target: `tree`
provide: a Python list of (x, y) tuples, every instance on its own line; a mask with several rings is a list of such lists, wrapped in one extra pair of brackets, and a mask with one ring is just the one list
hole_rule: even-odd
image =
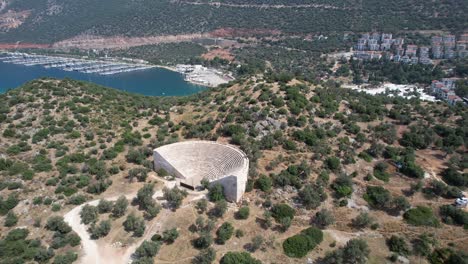
[(202, 185), (203, 190), (208, 189), (209, 189), (210, 183), (210, 182), (207, 178), (203, 178), (200, 182), (201, 187)]
[(133, 168), (135, 169), (131, 169), (129, 172), (128, 178), (131, 183), (135, 177), (139, 182), (145, 182), (148, 176), (147, 173), (148, 173), (148, 169), (144, 168)]
[[(154, 184), (150, 183), (151, 184), (146, 184), (141, 188), (138, 190), (137, 195), (135, 199), (136, 204), (138, 204), (140, 209), (142, 210), (146, 210), (149, 206), (153, 206), (154, 205), (154, 201), (152, 197), (154, 194)], [(166, 187), (163, 191), (164, 193), (167, 188)]]
[(161, 206), (159, 204), (155, 203), (151, 204), (153, 205), (148, 205), (145, 211), (145, 213), (144, 215), (146, 219), (152, 219), (158, 215), (161, 209)]
[(305, 256), (309, 251), (313, 249), (319, 244), (323, 241), (323, 234), (321, 230), (313, 227), (311, 227), (302, 231), (300, 234), (290, 237), (283, 242), (283, 250), (287, 256), (297, 258), (301, 258)]
[(198, 211), (198, 213), (203, 213), (207, 210), (208, 204), (207, 200), (205, 199), (201, 199), (196, 203), (195, 207)]
[(449, 167), (443, 171), (442, 174), (443, 179), (447, 184), (463, 188), (464, 187), (468, 187), (468, 173), (466, 173), (462, 174), (452, 167)]
[(78, 255), (76, 253), (69, 251), (62, 255), (57, 255), (54, 260), (53, 263), (54, 264), (70, 264), (77, 260), (78, 259)]
[(258, 260), (252, 257), (249, 253), (245, 252), (228, 252), (221, 258), (220, 263), (221, 264), (261, 264), (261, 261)]
[(436, 248), (428, 257), (428, 259), (431, 264), (466, 264), (467, 262), (466, 260), (468, 257), (465, 252), (455, 252), (453, 249), (449, 248)]
[(165, 230), (162, 237), (163, 241), (167, 243), (167, 244), (171, 244), (175, 242), (175, 240), (179, 237), (179, 233), (176, 227), (171, 229)]
[(99, 202), (98, 206), (97, 206), (99, 214), (110, 213), (112, 211), (113, 207), (113, 202), (105, 200), (106, 199), (101, 199)]
[(250, 212), (250, 210), (248, 206), (244, 206), (240, 208), (236, 214), (236, 218), (238, 219), (242, 219), (243, 220), (248, 219)]
[(455, 225), (468, 226), (468, 212), (467, 212), (452, 205), (441, 205), (439, 209), (439, 213), (442, 219), (445, 223)]
[(404, 256), (408, 256), (410, 254), (410, 250), (409, 246), (403, 238), (393, 235), (386, 241), (388, 247), (390, 251), (397, 253)]
[(352, 225), (355, 227), (360, 229), (365, 228), (371, 225), (375, 220), (366, 212), (361, 212), (357, 217), (352, 220)]
[(335, 196), (338, 198), (348, 197), (352, 194), (353, 190), (352, 186), (353, 186), (352, 178), (345, 175), (340, 175), (340, 176), (336, 178), (332, 185), (332, 187), (335, 191)]
[(391, 201), (392, 196), (391, 198), (390, 192), (383, 187), (379, 186), (367, 186), (366, 194), (364, 194), (364, 199), (373, 207), (379, 209), (386, 209), (389, 205)]
[(306, 237), (308, 236), (302, 235), (296, 235), (286, 239), (283, 243), (283, 249), (285, 254), (290, 257), (297, 258), (301, 258), (305, 256), (309, 251), (310, 248), (316, 246)]
[(90, 227), (89, 231), (91, 234), (91, 238), (94, 239), (99, 239), (99, 238), (107, 236), (111, 229), (111, 222), (108, 220), (103, 220), (105, 221), (101, 221), (98, 225), (94, 224)]
[(65, 222), (63, 217), (59, 216), (53, 216), (48, 219), (46, 224), (45, 226), (47, 230), (58, 232), (62, 234), (66, 234), (72, 231), (71, 227)]
[(135, 216), (132, 212), (132, 214), (128, 215), (126, 220), (123, 222), (124, 230), (128, 232), (129, 232), (133, 231), (133, 235), (137, 237), (141, 237), (143, 235), (145, 228), (145, 223), (143, 218)]
[(320, 204), (322, 202), (327, 198), (326, 194), (324, 192), (322, 187), (318, 185), (307, 185), (300, 191), (299, 191), (298, 195), (302, 203), (308, 210), (317, 208)]
[(404, 211), (410, 208), (411, 206), (407, 199), (403, 196), (398, 196), (392, 199), (392, 210), (393, 210), (399, 214), (402, 211)]
[(126, 213), (128, 205), (128, 201), (125, 196), (120, 196), (115, 203), (112, 210), (112, 216), (117, 218), (122, 217)]
[(217, 238), (216, 242), (219, 244), (223, 245), (225, 242), (231, 238), (234, 232), (234, 227), (229, 222), (225, 222), (219, 227), (216, 233), (217, 234)]
[(5, 218), (4, 225), (6, 227), (11, 227), (17, 224), (18, 220), (18, 218), (14, 213), (13, 211), (9, 211), (6, 216)]
[(438, 227), (440, 224), (436, 217), (434, 216), (431, 208), (422, 206), (418, 206), (415, 208), (413, 208), (409, 210), (404, 213), (403, 217), (409, 224), (417, 226), (429, 226)]
[(265, 192), (269, 192), (271, 190), (272, 186), (272, 182), (271, 178), (267, 176), (262, 174), (256, 181), (255, 184), (256, 188), (257, 188)]
[(35, 260), (40, 263), (47, 263), (50, 259), (54, 257), (55, 254), (54, 253), (53, 249), (49, 248), (50, 249), (40, 248), (39, 249), (34, 256), (34, 260)]
[(221, 200), (216, 202), (214, 208), (211, 210), (211, 214), (216, 217), (218, 217), (218, 218), (223, 216), (227, 210), (227, 203), (225, 200)]
[(350, 263), (363, 264), (367, 262), (367, 258), (369, 255), (370, 251), (367, 244), (364, 240), (358, 239), (351, 239), (350, 242), (349, 240), (343, 250), (343, 256), (346, 261), (345, 263)]
[(196, 239), (194, 241), (194, 246), (199, 249), (205, 249), (209, 247), (210, 247), (213, 242), (213, 239), (209, 232), (202, 232), (200, 236)]
[(250, 248), (250, 251), (254, 252), (259, 249), (261, 248), (265, 241), (265, 240), (262, 235), (258, 235), (254, 237), (253, 236)]
[(324, 229), (328, 226), (334, 223), (335, 221), (333, 214), (328, 210), (326, 209), (322, 209), (316, 213), (314, 218), (312, 222), (320, 228)]
[(302, 230), (301, 233), (302, 234), (306, 236), (311, 240), (317, 245), (321, 243), (323, 240), (323, 234), (322, 230), (319, 229), (314, 227), (309, 227), (309, 228)]
[(177, 209), (181, 206), (183, 199), (189, 194), (184, 190), (179, 189), (177, 186), (172, 189), (166, 188), (163, 189), (163, 197), (167, 202), (169, 207), (173, 209)]
[(388, 168), (388, 167), (387, 163), (382, 162), (378, 162), (374, 167), (374, 171), (373, 174), (376, 178), (381, 180), (385, 182), (388, 182), (390, 177), (390, 173), (389, 175), (386, 171)]
[(336, 171), (340, 168), (341, 164), (340, 160), (336, 157), (330, 157), (325, 160), (325, 164), (329, 170)]
[(432, 251), (432, 247), (435, 243), (434, 239), (433, 239), (428, 235), (425, 233), (422, 234), (417, 237), (419, 238), (414, 239), (412, 242), (413, 248), (413, 252), (415, 255), (422, 256), (426, 257), (430, 255)]
[(145, 258), (147, 257), (152, 258), (157, 255), (158, 252), (160, 248), (160, 243), (156, 242), (150, 241), (145, 240), (136, 250), (135, 253), (135, 257), (138, 259)]
[(86, 204), (86, 205), (83, 206), (81, 211), (80, 214), (81, 218), (81, 222), (86, 225), (92, 223), (96, 222), (98, 218), (99, 214), (98, 212), (98, 208), (94, 206)]
[(216, 257), (216, 253), (214, 249), (210, 248), (208, 248), (203, 250), (193, 259), (192, 264), (212, 264)]
[(264, 219), (263, 227), (266, 229), (270, 228), (272, 226), (272, 222), (271, 217), (272, 219), (272, 213), (269, 211), (264, 211), (263, 215)]
[(291, 220), (293, 219), (295, 214), (295, 210), (293, 208), (286, 204), (282, 203), (283, 204), (277, 204), (273, 206), (271, 210), (273, 218), (278, 222), (282, 219), (287, 218), (288, 218)]
[(210, 201), (215, 202), (225, 199), (224, 194), (224, 187), (219, 183), (215, 183), (210, 186), (208, 196), (210, 200)]

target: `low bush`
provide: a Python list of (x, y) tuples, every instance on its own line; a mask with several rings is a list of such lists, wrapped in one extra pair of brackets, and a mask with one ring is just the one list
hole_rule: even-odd
[(295, 214), (295, 210), (293, 208), (288, 205), (283, 203), (284, 204), (277, 204), (273, 206), (271, 210), (273, 218), (278, 222), (282, 221), (281, 220), (281, 219), (288, 218), (292, 220), (293, 219)]
[(221, 258), (220, 263), (221, 264), (261, 264), (262, 262), (254, 258), (247, 252), (228, 252)]
[(319, 229), (312, 227), (303, 230), (300, 234), (287, 238), (283, 243), (283, 249), (286, 255), (290, 257), (297, 258), (301, 258), (305, 256), (309, 251), (313, 249), (319, 244), (323, 241), (323, 232)]
[(422, 206), (417, 206), (419, 207), (413, 208), (411, 209), (406, 212), (405, 212), (403, 216), (407, 223), (417, 226), (431, 226), (436, 227), (440, 226), (440, 224), (436, 217), (435, 217), (431, 208), (426, 207)]

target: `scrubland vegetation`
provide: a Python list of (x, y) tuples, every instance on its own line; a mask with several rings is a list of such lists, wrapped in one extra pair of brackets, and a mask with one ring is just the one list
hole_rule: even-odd
[[(468, 116), (464, 108), (397, 97), (373, 96), (339, 88), (339, 84), (331, 82), (286, 82), (242, 80), (189, 97), (157, 98), (134, 95), (77, 81), (44, 79), (35, 81), (0, 96), (0, 124), (2, 135), (0, 166), (0, 211), (3, 228), (0, 243), (0, 260), (6, 263), (38, 262), (71, 263), (78, 258), (80, 238), (61, 217), (74, 207), (99, 198), (95, 205), (86, 204), (81, 208), (80, 217), (92, 239), (108, 241), (111, 235), (127, 241), (145, 240), (135, 250), (133, 263), (152, 263), (186, 240), (191, 244), (185, 249), (197, 252), (186, 261), (197, 263), (272, 263), (273, 259), (301, 263), (308, 257), (328, 263), (353, 263), (380, 262), (400, 256), (432, 263), (453, 263), (466, 258), (467, 211), (452, 205), (453, 200), (464, 192), (468, 184), (466, 147)], [(235, 209), (225, 201), (222, 185), (206, 186), (207, 199), (188, 201), (188, 192), (182, 188), (163, 188), (157, 183), (168, 175), (163, 171), (153, 172), (150, 150), (164, 144), (189, 139), (215, 140), (239, 146), (250, 158), (250, 171), (244, 201)], [(153, 231), (152, 224), (164, 217), (186, 212), (187, 208), (193, 208), (186, 224)], [(124, 188), (134, 188), (137, 197), (131, 199), (121, 195)], [(163, 202), (151, 198), (159, 191)], [(346, 233), (361, 233), (359, 238), (349, 237)], [(116, 199), (101, 199), (113, 195)]]

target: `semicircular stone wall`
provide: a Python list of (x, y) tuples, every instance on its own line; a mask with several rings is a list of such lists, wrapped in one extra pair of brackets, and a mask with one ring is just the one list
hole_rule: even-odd
[(241, 199), (246, 187), (249, 164), (249, 161), (245, 153), (233, 146), (209, 141), (185, 141), (162, 146), (154, 150), (154, 164), (155, 170), (164, 169), (170, 174), (180, 179), (182, 184), (188, 185), (194, 188), (200, 185), (201, 180), (205, 178), (212, 183), (219, 183), (223, 185), (226, 199), (230, 201), (237, 202)]

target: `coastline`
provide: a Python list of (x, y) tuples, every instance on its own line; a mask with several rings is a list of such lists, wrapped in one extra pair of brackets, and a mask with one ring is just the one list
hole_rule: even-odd
[[(56, 56), (48, 54), (44, 54), (38, 53), (43, 56), (50, 57), (62, 57), (72, 59), (87, 60), (95, 62), (99, 62), (100, 61), (105, 62), (124, 63), (130, 65), (144, 65), (147, 67), (152, 67), (159, 68), (174, 72), (181, 74), (186, 82), (192, 84), (203, 87), (212, 88), (219, 86), (221, 84), (227, 83), (235, 79), (231, 74), (226, 74), (219, 71), (213, 68), (207, 68), (200, 65), (176, 65), (172, 66), (164, 65), (153, 64), (149, 62), (140, 59), (122, 58), (115, 57), (97, 58), (90, 58), (86, 56), (82, 56), (66, 54), (61, 54)], [(182, 71), (177, 68), (182, 67), (192, 67), (192, 71)], [(5, 50), (0, 50), (0, 53), (10, 53), (9, 51)], [(37, 53), (32, 53), (30, 54), (34, 55)]]

